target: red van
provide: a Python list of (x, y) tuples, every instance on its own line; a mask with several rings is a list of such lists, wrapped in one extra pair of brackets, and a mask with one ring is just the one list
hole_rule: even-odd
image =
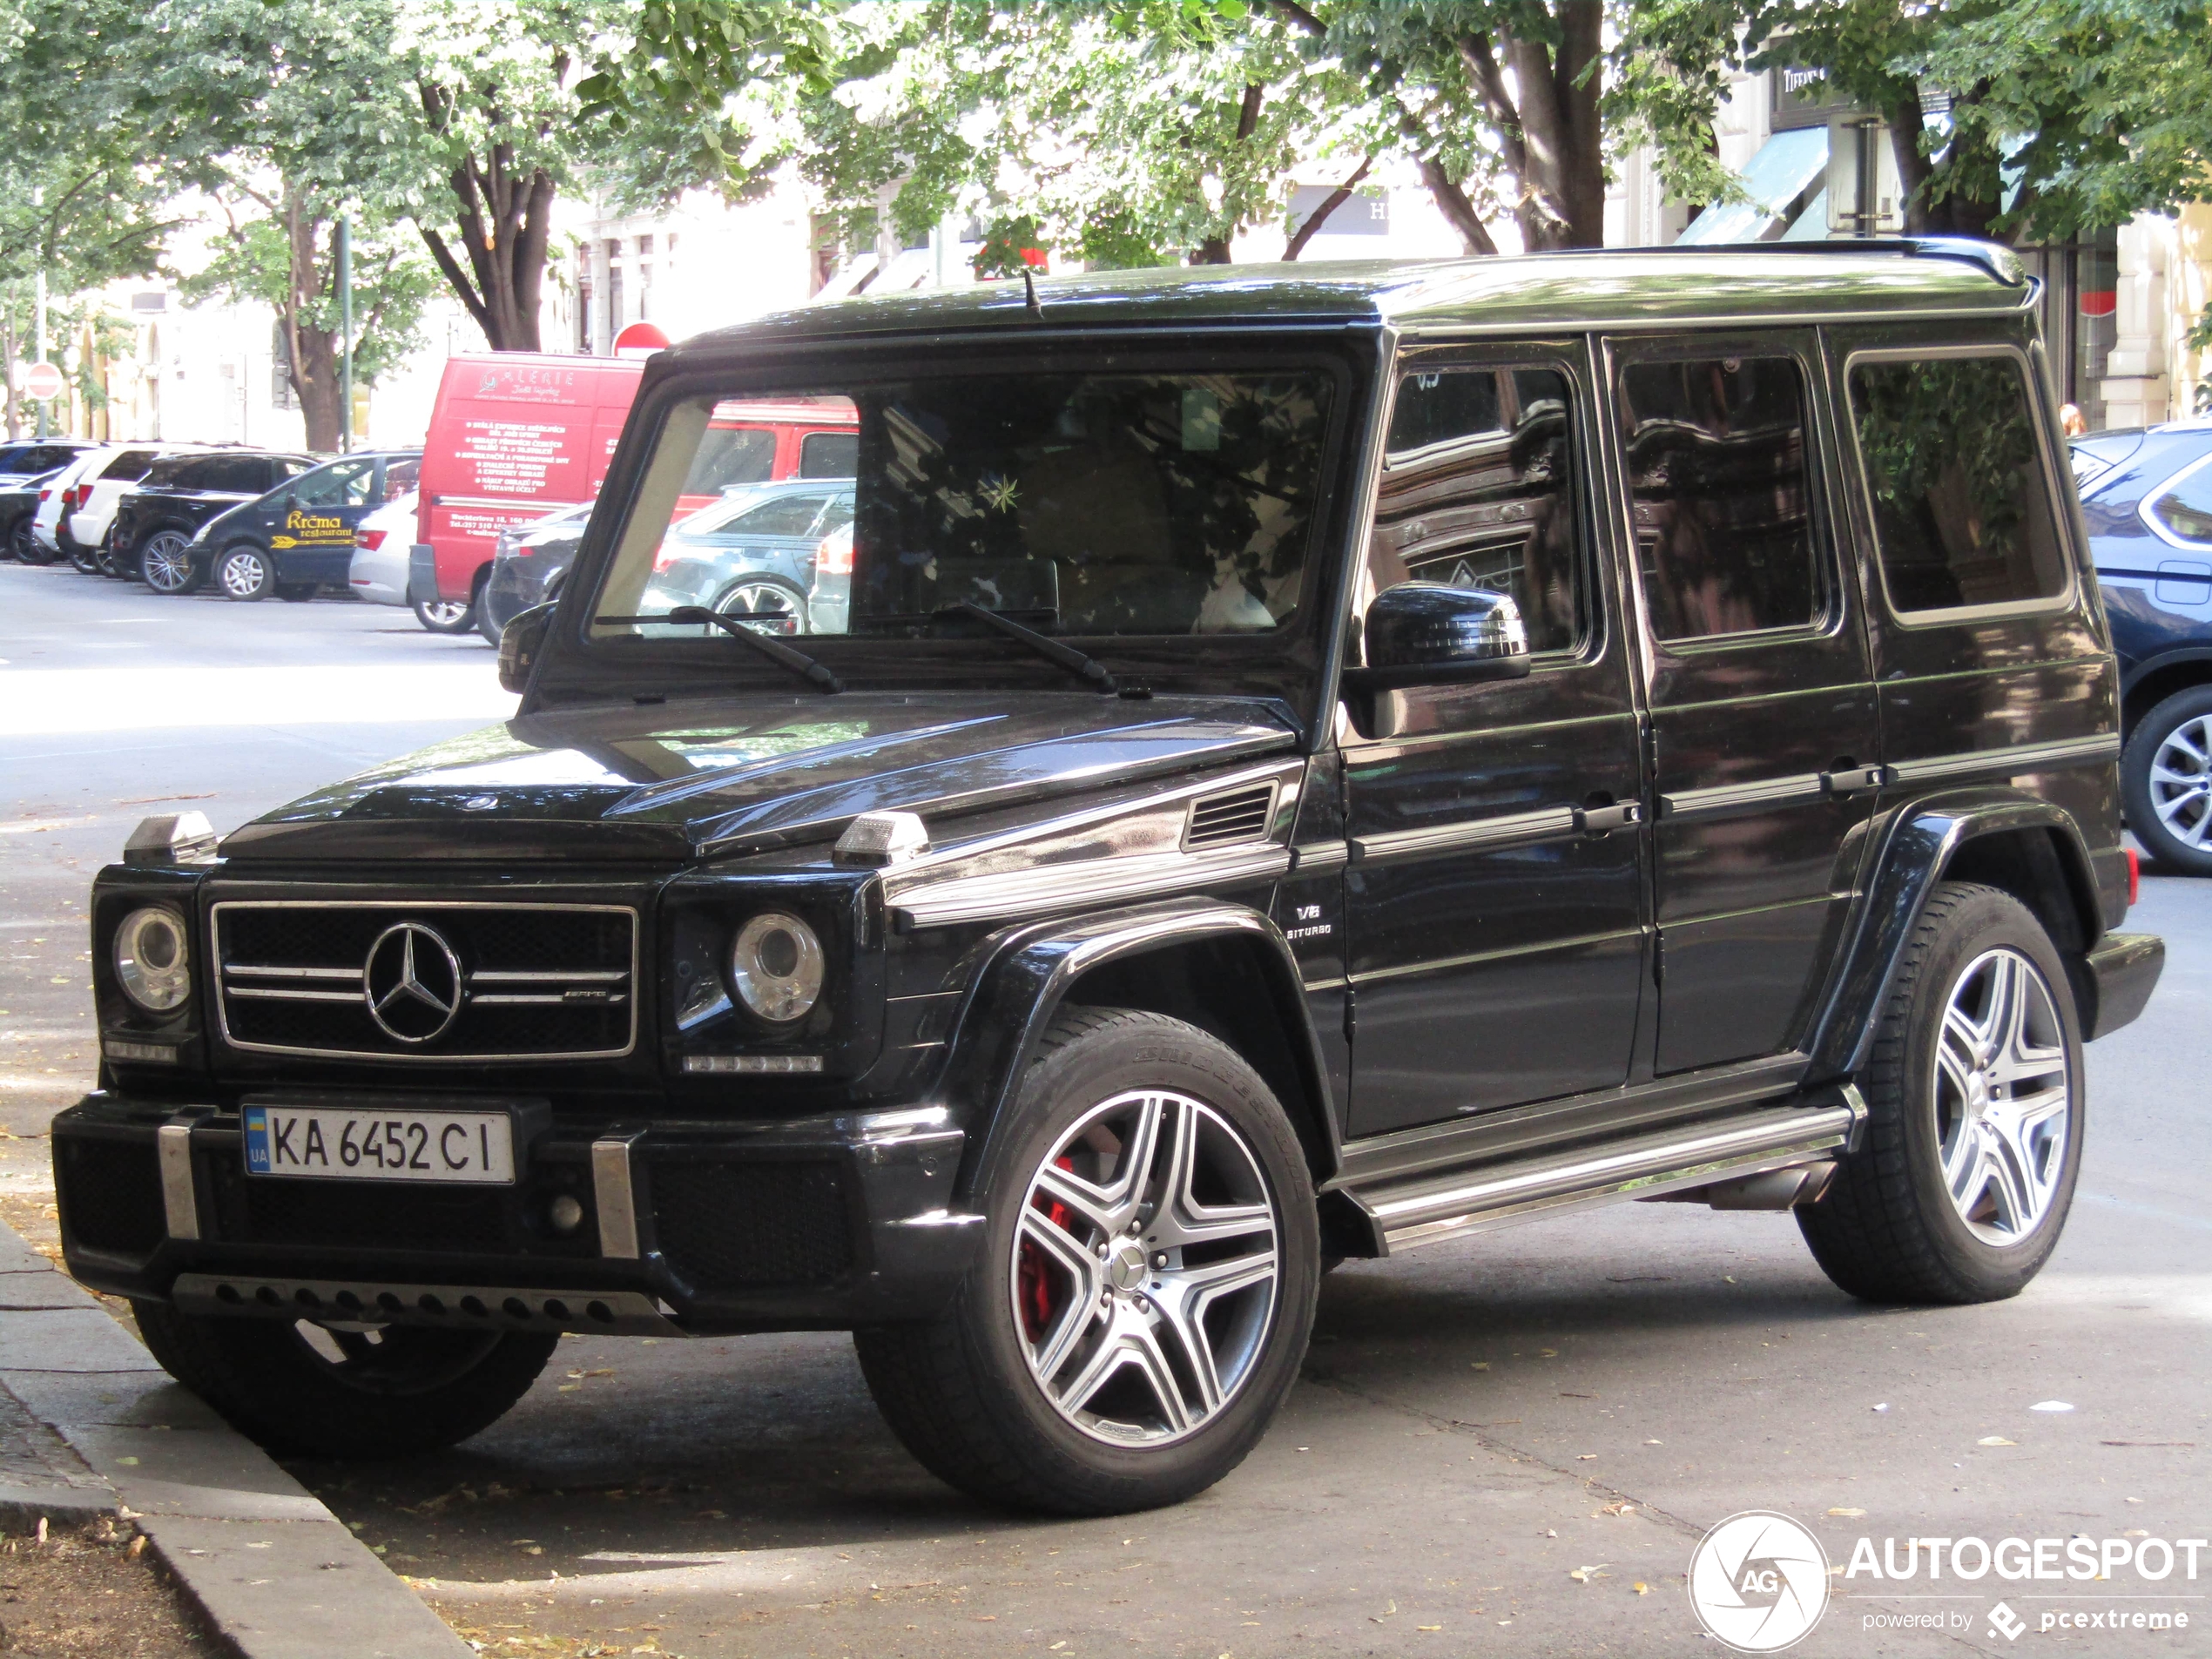
[[(426, 438), (421, 475), (420, 536), (410, 560), (409, 599), (473, 605), (490, 568), (498, 532), (595, 498), (643, 374), (641, 360), (509, 353), (454, 356), (446, 365)], [(792, 401), (722, 405), (687, 488), (700, 505), (733, 485), (800, 476), (850, 477), (854, 471), (858, 421), (849, 402)], [(453, 632), (473, 626), (473, 616), (457, 620)]]

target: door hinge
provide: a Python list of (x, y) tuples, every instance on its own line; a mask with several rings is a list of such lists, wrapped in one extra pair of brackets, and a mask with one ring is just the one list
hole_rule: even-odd
[(1355, 994), (1348, 984), (1345, 990), (1343, 1015), (1343, 1033), (1347, 1043), (1353, 1039), (1356, 1029), (1356, 1005)]
[(1655, 988), (1661, 987), (1663, 981), (1663, 934), (1655, 932), (1652, 945), (1652, 971)]

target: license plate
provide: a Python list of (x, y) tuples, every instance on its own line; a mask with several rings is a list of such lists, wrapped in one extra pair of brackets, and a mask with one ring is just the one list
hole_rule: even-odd
[(251, 1103), (244, 1110), (246, 1169), (251, 1175), (510, 1185), (515, 1181), (512, 1119), (506, 1112), (307, 1108)]

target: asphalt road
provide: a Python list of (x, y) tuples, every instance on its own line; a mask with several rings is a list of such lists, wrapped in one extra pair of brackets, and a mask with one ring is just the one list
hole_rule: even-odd
[[(922, 1474), (878, 1423), (845, 1338), (815, 1334), (686, 1343), (571, 1339), (521, 1406), (469, 1445), (435, 1460), (298, 1470), (454, 1622), (491, 1651), (868, 1656), (1716, 1653), (1691, 1617), (1683, 1578), (1698, 1535), (1735, 1511), (1775, 1509), (1811, 1526), (1834, 1563), (1835, 1598), (1799, 1654), (2212, 1653), (2212, 1552), (2165, 1580), (1890, 1582), (1843, 1574), (1860, 1540), (2207, 1537), (2211, 1217), (2202, 1197), (2212, 1146), (2196, 1061), (2212, 985), (2212, 884), (2148, 873), (2133, 924), (2168, 936), (2170, 966), (2145, 1019), (2090, 1050), (2090, 1137), (2074, 1219), (2051, 1266), (2020, 1299), (1968, 1310), (1871, 1310), (1830, 1288), (1784, 1217), (1632, 1205), (1345, 1268), (1327, 1280), (1305, 1380), (1251, 1460), (1210, 1494), (1172, 1512), (1075, 1525), (1019, 1521), (973, 1506)], [(143, 813), (199, 808), (222, 828), (354, 768), (485, 723), (504, 711), (482, 644), (432, 638), (397, 610), (169, 599), (68, 570), (0, 565), (0, 1197), (33, 1208), (44, 1196), (43, 1125), (93, 1074), (83, 916), (90, 877)], [(2188, 1631), (2111, 1627), (2143, 1608), (2189, 1615)], [(2016, 1642), (1989, 1626), (2000, 1595), (2026, 1624)], [(2042, 1622), (2097, 1611), (2107, 1623), (2079, 1634)], [(1944, 1632), (1878, 1624), (1905, 1615), (1956, 1622)]]

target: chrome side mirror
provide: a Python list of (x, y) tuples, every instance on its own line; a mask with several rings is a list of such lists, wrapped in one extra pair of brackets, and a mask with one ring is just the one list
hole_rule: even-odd
[(498, 679), (503, 690), (518, 694), (524, 692), (551, 622), (556, 606), (550, 603), (525, 609), (508, 622), (502, 631), (498, 649)]

